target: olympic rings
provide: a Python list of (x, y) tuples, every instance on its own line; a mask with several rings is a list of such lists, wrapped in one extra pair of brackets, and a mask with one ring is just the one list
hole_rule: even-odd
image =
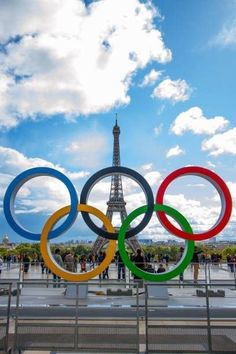
[[(127, 231), (126, 238), (129, 238), (138, 234), (143, 230), (150, 220), (153, 212), (153, 208), (154, 200), (152, 191), (150, 187), (147, 182), (140, 174), (133, 170), (125, 167), (117, 166), (105, 168), (92, 175), (89, 179), (84, 186), (81, 192), (81, 196), (80, 201), (81, 204), (86, 204), (88, 199), (88, 195), (95, 184), (103, 178), (107, 177), (107, 176), (116, 174), (123, 175), (130, 177), (138, 183), (141, 187), (146, 197), (148, 207), (145, 215), (140, 224), (133, 228)], [(91, 219), (88, 213), (83, 213), (82, 211), (82, 216), (85, 222), (90, 229), (98, 235), (108, 239), (113, 239), (117, 240), (118, 236), (118, 233), (110, 233), (103, 229), (98, 227)]]
[[(128, 215), (122, 224), (119, 232), (118, 245), (119, 251), (121, 256), (124, 263), (130, 270), (133, 273), (137, 276), (148, 281), (160, 282), (169, 280), (184, 272), (185, 269), (189, 264), (191, 262), (194, 251), (194, 241), (188, 240), (187, 242), (187, 246), (184, 251), (183, 255), (181, 259), (174, 268), (170, 270), (163, 273), (158, 274), (154, 274), (143, 270), (137, 267), (130, 259), (125, 249), (125, 236), (126, 232), (129, 227), (130, 223), (138, 216), (146, 212), (148, 206), (146, 205), (136, 209)], [(168, 206), (161, 204), (154, 204), (154, 211), (161, 211), (174, 218), (183, 229), (185, 232), (192, 233), (192, 229), (190, 225), (184, 216), (176, 210)]]
[[(113, 166), (101, 170), (91, 176), (84, 186), (81, 193), (80, 204), (78, 204), (78, 199), (76, 191), (73, 185), (65, 175), (58, 171), (51, 168), (44, 167), (32, 168), (18, 175), (10, 184), (5, 194), (3, 206), (6, 219), (14, 231), (26, 238), (32, 240), (40, 240), (40, 249), (45, 262), (52, 272), (60, 277), (70, 281), (86, 281), (100, 274), (104, 269), (108, 267), (114, 256), (116, 248), (116, 239), (118, 239), (118, 247), (122, 258), (127, 267), (137, 276), (150, 281), (166, 281), (182, 273), (191, 261), (194, 250), (194, 241), (209, 239), (221, 232), (228, 222), (230, 218), (232, 210), (232, 198), (226, 183), (215, 173), (207, 169), (198, 166), (184, 167), (173, 172), (165, 178), (156, 194), (156, 202), (155, 206), (152, 191), (146, 180), (137, 172), (128, 168), (119, 166)], [(220, 195), (221, 203), (221, 210), (220, 215), (215, 225), (209, 230), (198, 234), (194, 234), (190, 225), (184, 216), (171, 207), (163, 204), (164, 194), (170, 183), (177, 178), (186, 175), (194, 175), (199, 176), (209, 181), (216, 189)], [(186, 239), (186, 247), (182, 258), (178, 264), (171, 270), (161, 274), (152, 274), (137, 268), (129, 259), (125, 249), (125, 239), (134, 236), (141, 232), (151, 219), (153, 211), (155, 211), (161, 223), (165, 229), (174, 235)], [(16, 195), (23, 184), (29, 180), (38, 176), (50, 176), (58, 179), (65, 184), (69, 192), (71, 201), (71, 205), (62, 208), (53, 214), (46, 223), (41, 234), (31, 232), (23, 228), (16, 220), (14, 212), (14, 203)], [(109, 240), (106, 257), (100, 265), (95, 269), (87, 273), (79, 274), (69, 272), (58, 266), (52, 257), (49, 245), (48, 240), (56, 237), (62, 234), (72, 225), (80, 211), (84, 220), (91, 230), (97, 234)], [(91, 190), (96, 183), (103, 178), (110, 175), (115, 176), (124, 175), (136, 181), (142, 189), (146, 197), (147, 205), (141, 207), (133, 211), (123, 222), (120, 229), (119, 234), (117, 234), (109, 219), (102, 212), (95, 208), (86, 204)], [(95, 215), (101, 220), (106, 229), (100, 228), (93, 223), (88, 213)], [(136, 227), (129, 229), (130, 224), (135, 218), (141, 214), (145, 214), (141, 222)], [(68, 213), (68, 218), (57, 228), (52, 230), (54, 224)], [(182, 230), (178, 229), (167, 219), (166, 214), (172, 217), (178, 223)]]
[[(108, 248), (107, 249), (105, 258), (98, 267), (88, 272), (80, 274), (73, 273), (66, 270), (58, 266), (58, 265), (51, 255), (49, 244), (47, 241), (48, 235), (51, 231), (52, 228), (57, 221), (70, 212), (70, 206), (67, 206), (60, 209), (51, 216), (46, 223), (43, 229), (41, 237), (40, 245), (40, 249), (44, 260), (49, 269), (55, 274), (60, 277), (66, 280), (74, 282), (81, 281), (86, 281), (98, 275), (104, 271), (109, 265), (113, 259), (115, 255), (116, 247), (116, 240), (109, 240)], [(115, 232), (115, 231), (109, 219), (99, 210), (91, 206), (78, 204), (77, 211), (89, 212), (96, 216), (102, 221), (106, 228), (110, 233)]]
[(16, 195), (19, 190), (24, 183), (36, 177), (41, 176), (50, 176), (56, 178), (65, 184), (69, 192), (71, 201), (71, 206), (69, 214), (67, 218), (57, 229), (50, 231), (49, 239), (55, 238), (65, 231), (72, 225), (75, 220), (77, 216), (77, 208), (78, 200), (77, 193), (73, 185), (69, 179), (62, 173), (54, 169), (46, 167), (37, 167), (25, 171), (18, 175), (9, 185), (5, 194), (3, 206), (6, 219), (14, 231), (25, 238), (36, 241), (40, 241), (41, 234), (31, 232), (23, 228), (17, 221), (14, 212), (14, 204)]
[(189, 166), (191, 167), (186, 167), (176, 170), (166, 177), (166, 178), (162, 183), (157, 193), (156, 198), (156, 204), (163, 204), (164, 194), (167, 188), (172, 181), (181, 176), (188, 175), (194, 175), (199, 176), (207, 180), (215, 187), (218, 192), (220, 196), (221, 202), (221, 212), (219, 217), (216, 223), (210, 230), (197, 234), (193, 233), (189, 233), (184, 230), (180, 230), (173, 225), (167, 218), (164, 212), (160, 211), (157, 211), (157, 215), (163, 227), (171, 233), (181, 238), (198, 241), (208, 239), (220, 233), (227, 224), (230, 218), (232, 210), (232, 198), (229, 190), (227, 186), (223, 180), (219, 176), (213, 172), (207, 169), (201, 167), (195, 166)]

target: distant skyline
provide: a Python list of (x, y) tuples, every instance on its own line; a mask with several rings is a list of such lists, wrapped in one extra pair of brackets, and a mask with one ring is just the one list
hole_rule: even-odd
[[(162, 180), (175, 169), (190, 165), (199, 165), (213, 170), (225, 180), (232, 193), (234, 208), (230, 223), (218, 238), (234, 239), (236, 220), (235, 200), (236, 196), (236, 108), (235, 103), (236, 81), (236, 1), (208, 0), (154, 1), (132, 0), (103, 0), (93, 1), (71, 0), (0, 0), (0, 211), (1, 235), (7, 233), (12, 241), (27, 242), (10, 229), (3, 214), (2, 202), (5, 191), (11, 180), (23, 170), (38, 166), (47, 166), (58, 169), (67, 175), (75, 185), (79, 194), (86, 180), (98, 170), (111, 165), (113, 141), (112, 130), (117, 112), (120, 129), (121, 164), (134, 169), (143, 175), (152, 187), (154, 195)], [(185, 215), (195, 231), (209, 229), (218, 218), (220, 207), (219, 197), (214, 188), (200, 178), (185, 177), (176, 181), (167, 191), (165, 203), (177, 209)], [(24, 185), (17, 196), (16, 205), (17, 216), (24, 227), (39, 232), (48, 217), (59, 208), (69, 203), (68, 193), (60, 183), (51, 178), (40, 177)], [(139, 188), (123, 177), (124, 196), (128, 212), (145, 203), (145, 199)], [(106, 212), (110, 183), (107, 178), (93, 189), (89, 202)], [(58, 242), (73, 238), (85, 240), (95, 238), (79, 216), (74, 226), (59, 238)], [(153, 215), (152, 220), (139, 237), (167, 240), (169, 236)]]

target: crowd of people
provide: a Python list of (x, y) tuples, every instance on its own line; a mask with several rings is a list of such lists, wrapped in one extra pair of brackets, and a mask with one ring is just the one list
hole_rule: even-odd
[[(56, 248), (53, 253), (53, 258), (58, 265), (70, 272), (86, 272), (101, 264), (106, 256), (106, 252), (100, 251), (98, 255), (91, 253), (88, 255), (83, 255), (79, 256), (68, 249), (62, 253), (60, 248)], [(158, 258), (155, 256), (148, 253), (144, 254), (139, 248), (135, 254), (131, 254), (130, 258), (135, 265), (141, 269), (151, 273), (161, 273), (166, 272), (169, 268), (169, 262), (170, 258), (168, 254), (159, 254)], [(45, 264), (43, 259), (34, 258), (33, 262), (27, 254), (23, 254), (17, 257), (9, 254), (3, 257), (0, 256), (0, 273), (1, 275), (4, 264), (6, 264), (6, 269), (10, 270), (12, 263), (21, 262), (24, 272), (27, 273), (29, 269), (30, 264), (40, 264), (42, 274), (46, 273), (50, 273), (50, 271)], [(222, 257), (219, 253), (206, 254), (199, 248), (195, 247), (191, 263), (191, 268), (193, 272), (193, 279), (196, 284), (198, 281), (200, 265), (210, 263), (213, 265), (217, 266), (221, 263)], [(126, 279), (126, 267), (118, 250), (115, 256), (115, 263), (117, 267), (117, 278), (124, 280)], [(227, 255), (227, 264), (230, 271), (235, 273), (236, 269), (236, 255)], [(184, 252), (184, 247), (180, 247), (175, 262), (177, 264), (183, 256)], [(100, 279), (109, 279), (109, 266), (99, 276)], [(184, 275), (182, 272), (179, 277), (180, 282), (184, 280)], [(54, 280), (60, 280), (57, 276), (53, 274)], [(134, 275), (134, 279), (139, 278)]]

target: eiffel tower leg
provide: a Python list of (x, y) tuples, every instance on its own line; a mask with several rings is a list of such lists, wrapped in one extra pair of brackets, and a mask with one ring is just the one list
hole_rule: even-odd
[(99, 252), (103, 247), (107, 242), (108, 244), (108, 240), (100, 236), (97, 236), (97, 237), (93, 246), (92, 251), (93, 254), (98, 254)]
[[(92, 253), (97, 254), (98, 254), (101, 249), (108, 243), (108, 240), (100, 236), (98, 236), (93, 246)], [(134, 253), (135, 255), (137, 251), (137, 249), (141, 249), (141, 247), (138, 241), (135, 236), (126, 240), (126, 242), (130, 248), (131, 248)]]
[(137, 253), (137, 249), (141, 249), (141, 247), (138, 241), (135, 236), (133, 236), (126, 240), (126, 242), (130, 248), (131, 248), (135, 255)]

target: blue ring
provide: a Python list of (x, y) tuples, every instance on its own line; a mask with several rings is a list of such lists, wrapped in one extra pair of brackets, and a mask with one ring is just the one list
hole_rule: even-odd
[(69, 192), (71, 201), (71, 209), (69, 214), (65, 221), (57, 228), (49, 232), (49, 239), (55, 238), (60, 235), (68, 229), (74, 222), (77, 216), (77, 212), (78, 198), (75, 188), (69, 179), (62, 173), (54, 169), (46, 167), (37, 167), (25, 171), (20, 174), (12, 181), (8, 187), (4, 197), (3, 206), (5, 216), (8, 223), (14, 231), (25, 238), (36, 241), (40, 241), (41, 234), (31, 232), (25, 229), (17, 222), (14, 211), (14, 204), (16, 195), (19, 190), (24, 183), (33, 178), (40, 176), (48, 176), (56, 178), (65, 184)]

